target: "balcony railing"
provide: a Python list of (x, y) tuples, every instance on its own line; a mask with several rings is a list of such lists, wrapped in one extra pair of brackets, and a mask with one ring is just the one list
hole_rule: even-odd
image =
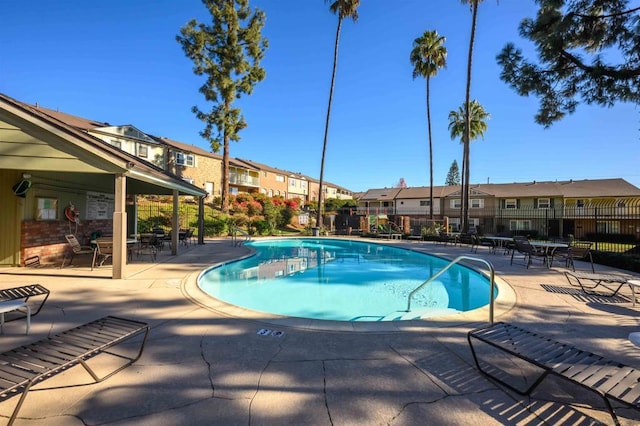
[(254, 186), (259, 187), (259, 179), (258, 177), (243, 175), (239, 175), (229, 174), (229, 182), (232, 184), (239, 185)]

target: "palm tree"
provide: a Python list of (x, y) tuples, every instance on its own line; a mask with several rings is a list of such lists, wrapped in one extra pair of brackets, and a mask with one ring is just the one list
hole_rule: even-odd
[[(463, 171), (462, 176), (463, 195), (462, 200), (462, 214), (461, 219), (462, 223), (462, 232), (468, 232), (468, 226), (469, 180), (470, 175), (469, 164), (471, 133), (471, 126), (466, 126), (466, 131), (463, 137), (463, 163), (462, 167)], [(465, 122), (470, 123), (470, 100), (471, 82), (472, 60), (473, 49), (475, 38), (477, 15), (477, 11), (479, 4), (484, 0), (460, 0), (464, 4), (469, 4), (472, 12), (472, 23), (468, 54), (467, 78), (465, 96)]]
[[(486, 120), (490, 118), (490, 114), (483, 109), (482, 105), (476, 100), (469, 102), (470, 108), (465, 108), (466, 103), (457, 110), (451, 110), (448, 116), (449, 122), (448, 128), (452, 139), (461, 138), (461, 142), (464, 144), (465, 140), (471, 141), (480, 137), (484, 138), (484, 133), (487, 129), (487, 125)], [(468, 160), (463, 157), (463, 170), (469, 172)], [(468, 193), (465, 192), (463, 180), (462, 191), (463, 189), (462, 197), (463, 201), (465, 194), (467, 197), (467, 207), (468, 205)], [(468, 232), (468, 223), (465, 229), (464, 222), (462, 232)], [(465, 214), (463, 209), (461, 216), (461, 222)], [(467, 186), (469, 181), (469, 175), (468, 174), (466, 180)], [(470, 126), (465, 126), (468, 121)], [(468, 209), (466, 213), (468, 216)]]
[[(351, 18), (355, 23), (358, 18), (357, 9), (361, 0), (335, 0), (330, 5), (331, 12), (338, 15), (338, 22), (335, 40), (333, 66), (328, 105), (325, 127), (322, 154), (320, 173), (319, 186), (317, 214), (316, 223), (318, 228), (322, 228), (323, 185), (324, 175), (324, 167), (329, 125), (331, 108), (337, 65), (339, 40), (343, 18)], [(325, 0), (326, 3), (332, 0)]]
[(414, 65), (413, 76), (414, 79), (420, 76), (426, 78), (426, 95), (427, 117), (429, 145), (430, 177), (430, 218), (433, 219), (433, 160), (432, 139), (430, 109), (430, 78), (436, 75), (438, 70), (446, 66), (446, 61), (447, 51), (443, 44), (446, 39), (434, 31), (425, 31), (421, 37), (415, 39), (413, 43), (413, 48), (410, 55), (410, 61)]

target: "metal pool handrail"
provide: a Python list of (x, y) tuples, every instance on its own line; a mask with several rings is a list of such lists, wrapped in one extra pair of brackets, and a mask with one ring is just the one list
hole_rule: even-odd
[(232, 230), (232, 242), (234, 246), (237, 246), (241, 244), (241, 242), (238, 238), (237, 234), (241, 234), (245, 237), (244, 242), (247, 242), (251, 240), (251, 235), (245, 231), (237, 227), (233, 227)]
[(411, 300), (414, 294), (423, 287), (429, 284), (453, 266), (463, 260), (474, 261), (484, 263), (489, 268), (490, 274), (490, 297), (489, 320), (492, 325), (494, 321), (494, 308), (495, 286), (495, 271), (492, 264), (484, 259), (467, 256), (459, 256), (449, 263), (441, 270), (429, 278), (409, 293), (406, 312), (410, 312)]

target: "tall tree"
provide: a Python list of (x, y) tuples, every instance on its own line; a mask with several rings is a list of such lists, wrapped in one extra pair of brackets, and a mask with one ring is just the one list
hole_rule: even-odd
[[(470, 143), (471, 137), (470, 133), (471, 126), (467, 125), (463, 140), (463, 163), (462, 168), (463, 172), (462, 181), (463, 192), (462, 197), (462, 213), (461, 218), (462, 232), (468, 232), (469, 189), (470, 189), (469, 183), (470, 173), (469, 163), (470, 157)], [(465, 96), (465, 122), (470, 124), (470, 118), (469, 114), (471, 109), (470, 103), (472, 68), (472, 60), (476, 29), (478, 7), (482, 0), (461, 0), (463, 4), (470, 4), (472, 15), (472, 21), (471, 30), (468, 53), (467, 74)]]
[[(466, 137), (470, 141), (474, 140), (480, 137), (484, 138), (484, 133), (488, 127), (486, 121), (490, 118), (490, 114), (484, 110), (482, 106), (476, 99), (469, 103), (470, 108), (467, 110), (465, 102), (458, 110), (451, 110), (448, 116), (449, 122), (448, 128), (452, 139), (460, 138), (463, 144)], [(464, 199), (464, 186), (462, 190), (461, 198)], [(462, 232), (467, 232), (463, 225)], [(467, 175), (467, 184), (470, 178)], [(468, 163), (466, 168), (468, 169)], [(463, 167), (464, 170), (464, 162)]]
[(425, 31), (422, 36), (415, 39), (413, 43), (413, 48), (410, 54), (410, 60), (414, 67), (413, 72), (413, 78), (422, 77), (426, 78), (426, 103), (429, 146), (430, 176), (430, 218), (433, 219), (433, 151), (430, 110), (430, 78), (436, 75), (439, 70), (446, 66), (446, 61), (447, 51), (444, 45), (445, 38), (441, 36), (435, 31)]
[(616, 101), (640, 103), (640, 38), (639, 33), (640, 7), (628, 8), (628, 0), (576, 0), (572, 1), (536, 0), (540, 7), (536, 19), (524, 18), (519, 27), (521, 36), (532, 41), (536, 47), (538, 58), (537, 62), (525, 60), (522, 51), (509, 42), (496, 58), (502, 69), (501, 78), (522, 96), (535, 95), (540, 99), (540, 106), (535, 118), (536, 122), (546, 127), (574, 112), (580, 100), (585, 103), (612, 106)]
[(206, 127), (199, 134), (209, 142), (213, 151), (218, 152), (223, 146), (222, 194), (221, 209), (228, 212), (229, 196), (229, 141), (240, 141), (239, 131), (247, 126), (240, 109), (232, 104), (244, 94), (250, 95), (255, 85), (265, 78), (265, 71), (259, 64), (268, 45), (267, 41), (261, 34), (266, 15), (259, 9), (251, 10), (248, 0), (202, 0), (212, 17), (212, 24), (199, 23), (194, 18), (180, 29), (180, 33), (176, 38), (185, 53), (194, 63), (193, 72), (197, 75), (207, 75), (206, 81), (199, 89), (206, 101), (214, 104), (208, 112), (194, 106), (192, 110), (198, 119), (204, 122)]
[(332, 2), (329, 0), (325, 0), (325, 3), (331, 2), (330, 7), (330, 11), (338, 16), (338, 21), (335, 39), (333, 63), (331, 82), (329, 94), (329, 98), (325, 126), (322, 153), (321, 162), (319, 184), (318, 205), (316, 221), (318, 228), (322, 227), (322, 217), (324, 190), (323, 191), (324, 177), (324, 168), (329, 126), (333, 92), (334, 88), (337, 65), (339, 41), (342, 24), (344, 18), (350, 18), (357, 23), (358, 15), (357, 9), (361, 0), (336, 0)]
[(454, 159), (451, 165), (446, 178), (445, 183), (446, 186), (451, 186), (460, 185), (460, 173), (457, 161)]

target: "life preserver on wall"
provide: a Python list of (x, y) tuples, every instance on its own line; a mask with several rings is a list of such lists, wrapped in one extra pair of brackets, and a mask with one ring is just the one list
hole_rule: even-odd
[(68, 220), (73, 223), (78, 223), (80, 214), (78, 210), (76, 209), (74, 205), (70, 204), (69, 206), (65, 208), (65, 215)]

